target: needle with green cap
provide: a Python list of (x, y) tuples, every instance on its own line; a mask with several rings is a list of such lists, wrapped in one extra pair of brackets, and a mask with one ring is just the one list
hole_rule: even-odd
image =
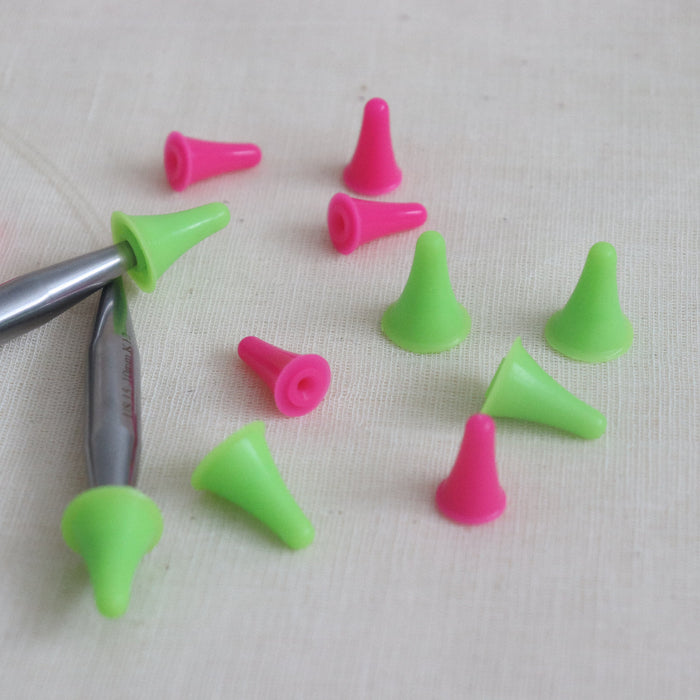
[(114, 212), (111, 221), (113, 245), (15, 278), (0, 285), (0, 344), (31, 330), (45, 323), (127, 271), (144, 292), (154, 291), (157, 280), (170, 265), (189, 249), (210, 235), (226, 226), (230, 219), (230, 212), (223, 203), (211, 203), (184, 211), (158, 215), (129, 216), (121, 212)]
[(91, 488), (78, 495), (65, 510), (61, 525), (63, 537), (68, 546), (84, 558), (91, 580), (98, 609), (105, 617), (120, 617), (128, 607), (134, 574), (143, 556), (155, 546), (162, 532), (162, 517), (155, 503), (135, 487), (140, 446), (139, 421), (140, 404), (139, 387), (139, 358), (128, 311), (122, 280), (118, 278), (104, 286), (97, 313), (90, 348), (88, 367), (88, 414), (86, 436), (87, 463)]

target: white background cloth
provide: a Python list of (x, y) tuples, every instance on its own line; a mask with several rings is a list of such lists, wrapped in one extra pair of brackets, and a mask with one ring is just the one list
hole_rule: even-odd
[[(289, 2), (148, 2), (0, 0), (0, 273), (2, 280), (110, 245), (110, 212), (153, 215), (222, 200), (232, 211), (231, 224), (181, 257), (148, 296), (128, 281), (129, 302), (142, 359), (143, 441), (139, 487), (161, 507), (165, 524), (162, 539), (137, 570), (129, 611), (116, 622), (99, 616), (82, 560), (66, 547), (58, 529), (65, 506), (87, 486), (83, 445), (86, 356), (97, 296), (0, 349), (0, 563), (0, 695), (4, 698), (696, 698), (700, 696), (700, 514), (698, 504), (698, 303), (700, 203), (700, 6), (691, 0), (615, 0), (561, 3), (553, 0)], [(470, 337), (450, 352), (420, 356), (396, 348), (379, 330), (380, 315), (403, 290), (420, 230), (391, 236), (342, 257), (329, 244), (324, 214), (357, 141), (364, 103), (376, 95), (390, 104), (393, 144), (404, 182), (383, 201), (419, 201), (429, 210), (427, 224), (445, 236), (452, 285), (474, 320)], [(439, 516), (433, 490), (453, 465), (467, 417), (479, 410), (489, 380), (517, 335), (545, 371), (608, 417), (607, 434), (593, 442), (525, 422), (497, 420), (497, 457), (508, 506), (502, 517), (484, 527), (460, 527)], [(209, 450), (244, 424), (262, 418), (278, 469), (318, 532), (312, 546), (294, 553), (238, 508), (190, 488), (190, 473)], [(617, 248), (620, 301), (635, 330), (634, 345), (625, 356), (600, 366), (574, 362), (548, 348), (543, 324), (572, 292), (591, 244), (606, 240)], [(236, 356), (237, 342), (250, 333), (294, 352), (315, 352), (327, 358), (334, 376), (329, 394), (316, 411), (296, 420), (279, 415), (263, 383)], [(162, 147), (169, 130), (201, 138), (258, 143), (264, 153), (260, 166), (172, 192), (163, 174)]]

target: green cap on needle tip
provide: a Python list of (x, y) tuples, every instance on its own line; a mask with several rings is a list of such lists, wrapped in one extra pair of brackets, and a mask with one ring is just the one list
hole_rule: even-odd
[(314, 528), (289, 492), (277, 469), (265, 439), (265, 424), (261, 421), (255, 421), (243, 427), (208, 453), (196, 468), (191, 478), (191, 485), (198, 490), (208, 490), (238, 505), (265, 524), (274, 532), (292, 549), (300, 549), (310, 544), (314, 538)]
[(592, 246), (578, 282), (565, 307), (552, 315), (545, 326), (545, 337), (550, 346), (570, 358), (586, 362), (597, 363), (608, 361), (625, 353), (631, 346), (633, 339), (633, 330), (630, 322), (621, 310), (618, 294), (616, 266), (617, 258), (615, 248), (607, 242), (598, 242)]
[(121, 616), (128, 608), (133, 577), (142, 557), (156, 545), (162, 533), (163, 523), (159, 508), (144, 494), (131, 486), (114, 486), (110, 485), (88, 489), (73, 499), (64, 512), (61, 524), (62, 534), (67, 546), (82, 556), (88, 569), (98, 610), (106, 617), (113, 618)]
[(425, 231), (417, 240), (413, 263), (406, 285), (399, 299), (387, 308), (381, 320), (382, 331), (395, 344), (409, 351), (421, 354), (442, 352), (456, 346), (465, 339), (471, 328), (471, 319), (466, 309), (457, 301), (451, 285), (447, 264), (445, 242), (441, 234), (436, 231)]
[(111, 223), (114, 244), (126, 240), (133, 250), (137, 264), (128, 271), (130, 275), (143, 291), (152, 292), (155, 288), (156, 282), (169, 266), (189, 249), (210, 235), (226, 226), (230, 220), (230, 210), (222, 203), (212, 203), (179, 212), (157, 215), (130, 216), (118, 211), (112, 214)]

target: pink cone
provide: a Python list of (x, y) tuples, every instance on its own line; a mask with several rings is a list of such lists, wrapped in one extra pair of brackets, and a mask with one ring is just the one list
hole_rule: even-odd
[(402, 174), (395, 161), (390, 133), (389, 110), (387, 103), (380, 98), (372, 98), (365, 106), (362, 125), (354, 156), (343, 172), (343, 178), (347, 187), (360, 194), (374, 196), (392, 191), (401, 183)]
[(261, 159), (261, 151), (257, 145), (244, 143), (223, 143), (190, 138), (173, 130), (167, 138), (164, 149), (164, 166), (169, 183), (174, 190), (182, 191), (195, 182), (221, 174), (249, 168), (258, 164)]
[(238, 356), (261, 377), (273, 393), (275, 403), (280, 411), (288, 416), (300, 416), (309, 413), (323, 400), (330, 384), (331, 375), (329, 366), (325, 359), (315, 354), (298, 355), (281, 349), (253, 336), (247, 336), (238, 345)]
[(416, 203), (394, 203), (369, 201), (353, 198), (338, 192), (330, 201), (327, 216), (327, 222), (331, 240), (334, 246), (340, 253), (349, 254), (361, 245), (377, 238), (394, 233), (405, 231), (421, 226), (427, 220), (427, 213), (423, 205)]
[(463, 440), (456, 461), (450, 474), (439, 486), (436, 493), (436, 505), (445, 517), (462, 524), (480, 524), (488, 522), (500, 516), (506, 507), (506, 495), (499, 483), (495, 458), (495, 426), (492, 418), (484, 414), (474, 414), (466, 423)]

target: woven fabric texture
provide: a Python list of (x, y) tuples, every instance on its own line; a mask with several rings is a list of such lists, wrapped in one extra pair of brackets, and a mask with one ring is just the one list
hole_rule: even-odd
[[(70, 0), (60, 3), (0, 1), (0, 280), (4, 280), (110, 245), (110, 213), (158, 214), (218, 201), (230, 206), (231, 223), (179, 259), (147, 295), (127, 280), (127, 293), (142, 363), (142, 442), (140, 488), (160, 506), (165, 524), (162, 539), (137, 570), (128, 612), (117, 621), (98, 615), (83, 561), (63, 544), (59, 527), (65, 506), (87, 486), (84, 441), (86, 356), (98, 297), (90, 297), (47, 324), (0, 347), (0, 564), (0, 697), (35, 698), (695, 698), (700, 696), (700, 537), (698, 429), (700, 213), (700, 8), (695, 2), (507, 0), (300, 2)], [(497, 419), (497, 460), (508, 507), (498, 520), (480, 527), (461, 527), (443, 518), (434, 507), (434, 490), (454, 464), (467, 417), (478, 411), (498, 364), (518, 336), (534, 359), (564, 387), (605, 414), (609, 427), (601, 439), (587, 440), (523, 421)], [(429, 214), (423, 229), (389, 236), (342, 256), (329, 243), (325, 211), (355, 146), (365, 103), (378, 95), (390, 105), (393, 145), (404, 181), (381, 201), (423, 203)], [(239, 508), (189, 486), (195, 465), (219, 442), (252, 420), (265, 420), (268, 444), (284, 481), (317, 530), (313, 545), (294, 553)], [(438, 230), (445, 238), (452, 289), (472, 316), (472, 331), (459, 347), (434, 355), (413, 355), (392, 344), (380, 331), (381, 313), (402, 293), (420, 230)], [(617, 249), (620, 302), (636, 334), (630, 352), (607, 364), (584, 364), (555, 353), (544, 340), (545, 320), (567, 301), (594, 242), (609, 241)], [(237, 342), (252, 334), (292, 352), (321, 354), (332, 368), (332, 386), (319, 408), (301, 419), (281, 416), (261, 380), (236, 357)], [(264, 157), (254, 169), (202, 181), (177, 194), (165, 180), (161, 149), (171, 129), (203, 139), (257, 143)]]

